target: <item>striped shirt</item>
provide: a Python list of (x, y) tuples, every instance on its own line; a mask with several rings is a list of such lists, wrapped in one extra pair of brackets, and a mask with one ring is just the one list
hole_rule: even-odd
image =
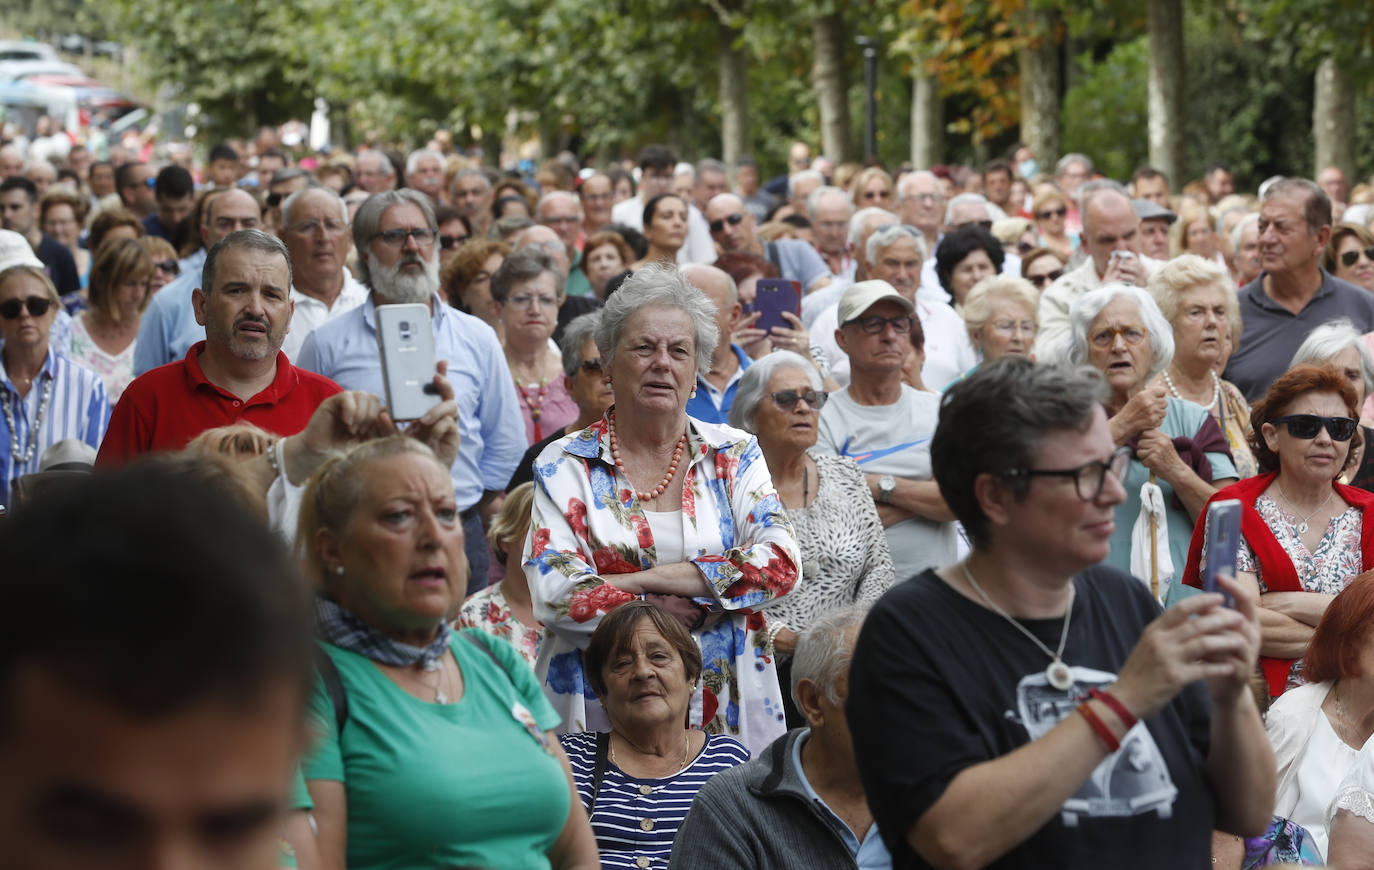
[[(707, 734), (706, 744), (684, 771), (665, 779), (642, 779), (629, 776), (608, 760), (591, 822), (600, 853), (603, 868), (667, 868), (676, 834), (698, 791), (713, 775), (749, 760), (748, 750), (737, 740), (722, 734)], [(570, 760), (576, 787), (585, 807), (590, 802), (596, 749), (596, 733), (566, 733), (559, 738)]]
[[(24, 475), (38, 471), (44, 449), (67, 438), (76, 438), (98, 449), (105, 432), (111, 410), (103, 383), (96, 374), (57, 354), (50, 348), (43, 368), (26, 396), (21, 397), (0, 363), (0, 400), (9, 413), (0, 414), (0, 505), (10, 506), (13, 483)], [(36, 420), (47, 381), (52, 383), (51, 398), (41, 420)], [(23, 454), (36, 439), (36, 446), (26, 462), (20, 463), (13, 454)], [(13, 418), (15, 431), (11, 431), (7, 421)]]

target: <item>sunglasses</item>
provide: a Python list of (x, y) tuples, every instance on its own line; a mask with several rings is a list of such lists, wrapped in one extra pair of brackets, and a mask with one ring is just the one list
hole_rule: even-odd
[(892, 325), (899, 334), (909, 333), (913, 326), (913, 317), (908, 315), (888, 318), (878, 316), (874, 316), (857, 318), (848, 322), (858, 324), (863, 332), (872, 335), (881, 334), (887, 325)]
[(968, 221), (961, 223), (956, 226), (956, 230), (962, 230), (974, 227), (979, 227), (990, 231), (993, 225), (992, 220), (980, 220), (978, 221)]
[(1018, 254), (1024, 255), (1034, 250), (1037, 246), (1028, 242), (1020, 241), (1015, 245)]
[(710, 222), (709, 227), (710, 233), (717, 234), (721, 232), (727, 223), (731, 226), (737, 226), (744, 220), (745, 216), (743, 213), (734, 213), (723, 219), (718, 219)]
[(772, 400), (781, 408), (789, 410), (795, 407), (799, 401), (805, 400), (809, 407), (818, 410), (822, 408), (828, 400), (829, 395), (826, 391), (809, 390), (805, 392), (799, 392), (795, 390), (784, 390), (771, 393)]
[(1348, 417), (1325, 417), (1308, 414), (1285, 415), (1272, 421), (1273, 425), (1286, 425), (1288, 432), (1292, 437), (1303, 440), (1315, 439), (1324, 425), (1332, 440), (1343, 442), (1352, 439), (1358, 425), (1357, 421)]
[(584, 360), (580, 363), (581, 370), (590, 374), (595, 373), (600, 373), (603, 368), (601, 359), (590, 359)]
[(1120, 327), (1106, 328), (1093, 333), (1090, 338), (1093, 344), (1100, 348), (1107, 348), (1113, 345), (1117, 336), (1121, 337), (1128, 346), (1137, 346), (1146, 338), (1147, 333), (1143, 327), (1134, 325), (1128, 325)]
[(439, 235), (439, 241), (440, 245), (443, 250), (448, 250), (460, 246), (467, 240), (468, 236)]
[(42, 317), (54, 303), (48, 297), (32, 296), (23, 300), (11, 299), (0, 304), (0, 317), (9, 320), (17, 319), (25, 308), (32, 317)]
[(1036, 213), (1037, 219), (1046, 220), (1055, 217), (1065, 217), (1067, 214), (1067, 208), (1063, 206), (1056, 209), (1051, 209)]
[(1348, 267), (1352, 267), (1358, 260), (1361, 253), (1369, 260), (1374, 261), (1374, 245), (1361, 251), (1359, 250), (1354, 250), (1343, 252), (1340, 256), (1340, 260), (1343, 266)]
[(154, 263), (156, 269), (174, 276), (179, 274), (179, 262), (173, 259), (162, 261)]
[(1065, 272), (1061, 269), (1057, 269), (1043, 275), (1029, 276), (1028, 280), (1039, 289), (1044, 289), (1045, 286), (1059, 279)]
[(868, 200), (888, 199), (891, 195), (890, 191), (884, 190), (879, 190), (877, 191), (867, 191), (862, 194), (863, 199)]

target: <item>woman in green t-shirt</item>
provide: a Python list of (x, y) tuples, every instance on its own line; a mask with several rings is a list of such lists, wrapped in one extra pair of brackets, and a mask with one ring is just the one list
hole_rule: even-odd
[(298, 539), (309, 571), (322, 584), (316, 619), (323, 656), (314, 707), (319, 740), (303, 766), (319, 829), (318, 846), (324, 866), (342, 868), (498, 867), (505, 868), (599, 868), (594, 838), (573, 787), (567, 759), (550, 729), (559, 723), (532, 672), (512, 647), (474, 632), (453, 633), (444, 619), (465, 588), (468, 573), (461, 522), (449, 473), (426, 447), (410, 437), (396, 436), (366, 443), (321, 467), (304, 495)]

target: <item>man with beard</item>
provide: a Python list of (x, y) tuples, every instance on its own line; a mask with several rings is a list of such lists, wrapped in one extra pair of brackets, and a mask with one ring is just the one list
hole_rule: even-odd
[(470, 593), (486, 585), (489, 559), (481, 516), (499, 507), (499, 496), (528, 446), (515, 390), (492, 388), (513, 383), (499, 340), (491, 327), (476, 317), (458, 311), (440, 300), (436, 221), (430, 199), (417, 191), (402, 189), (374, 195), (360, 206), (353, 223), (353, 242), (359, 254), (358, 277), (372, 292), (362, 305), (316, 328), (306, 340), (298, 359), (300, 365), (351, 389), (384, 395), (376, 331), (376, 307), (384, 304), (425, 303), (430, 309), (436, 361), (445, 361), (458, 405), (462, 447), (451, 471), (465, 534), (465, 548), (471, 567)]
[(320, 403), (341, 389), (330, 380), (292, 366), (280, 348), (289, 326), (293, 306), (289, 296), (292, 274), (288, 251), (279, 239), (256, 229), (233, 232), (213, 245), (206, 259), (201, 286), (193, 291), (194, 317), (205, 329), (205, 339), (192, 347), (183, 360), (158, 368), (132, 381), (117, 405), (96, 461), (99, 466), (113, 466), (148, 451), (179, 450), (202, 431), (243, 421), (285, 437), (301, 431)]

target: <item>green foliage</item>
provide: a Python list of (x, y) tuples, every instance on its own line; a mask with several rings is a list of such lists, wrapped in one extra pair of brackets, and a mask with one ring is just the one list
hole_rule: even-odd
[(1143, 163), (1148, 154), (1148, 123), (1147, 98), (1149, 55), (1148, 38), (1140, 37), (1117, 47), (1099, 62), (1086, 55), (1078, 59), (1082, 69), (1080, 84), (1068, 91), (1063, 104), (1063, 153), (1080, 152), (1091, 156), (1098, 170), (1113, 178), (1128, 178), (1137, 166)]

